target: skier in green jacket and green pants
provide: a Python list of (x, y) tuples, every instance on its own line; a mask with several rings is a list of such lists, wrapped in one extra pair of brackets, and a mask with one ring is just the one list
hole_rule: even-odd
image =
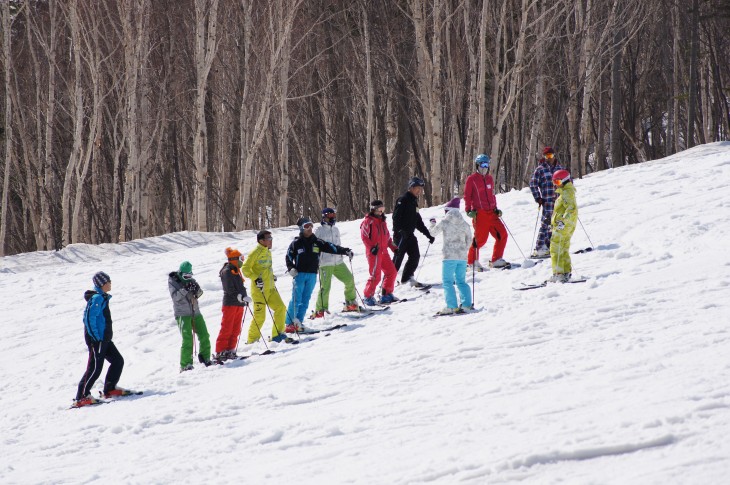
[(174, 313), (182, 338), (182, 342), (180, 358), (180, 372), (193, 369), (194, 332), (198, 337), (200, 345), (198, 360), (206, 366), (211, 365), (210, 357), (211, 353), (211, 347), (209, 335), (206, 324), (200, 311), (198, 300), (202, 295), (203, 291), (193, 277), (191, 262), (184, 261), (180, 266), (178, 271), (170, 272), (168, 280), (168, 285), (173, 304)]
[[(343, 311), (358, 311), (359, 307), (357, 303), (354, 277), (343, 261), (343, 255), (321, 253), (320, 258), (320, 290), (316, 300), (316, 308), (309, 319), (323, 318), (328, 309), (329, 303), (329, 295), (333, 276), (342, 282), (345, 286), (345, 305)], [(341, 247), (341, 239), (339, 230), (336, 226), (336, 211), (331, 208), (323, 208), (321, 225), (315, 230), (315, 236), (325, 241)]]
[(576, 191), (568, 170), (560, 169), (553, 174), (553, 181), (558, 196), (554, 206), (551, 222), (552, 228), (552, 235), (550, 247), (553, 275), (549, 281), (563, 283), (569, 281), (571, 277), (572, 269), (570, 254), (570, 241), (578, 221), (578, 209), (576, 199)]

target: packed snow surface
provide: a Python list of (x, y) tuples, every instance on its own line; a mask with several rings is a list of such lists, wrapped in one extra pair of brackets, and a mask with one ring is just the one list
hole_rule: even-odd
[[(204, 292), (201, 304), (213, 342), (220, 327), (221, 285), (218, 275), (227, 245), (248, 253), (256, 243), (253, 230), (236, 233), (177, 233), (120, 244), (73, 245), (57, 252), (39, 252), (0, 258), (0, 299), (3, 312), (0, 379), (0, 483), (350, 483), (373, 484), (439, 483), (721, 484), (730, 476), (730, 142), (701, 146), (661, 160), (601, 172), (575, 181), (581, 221), (572, 239), (572, 250), (593, 246), (593, 251), (573, 256), (574, 273), (589, 281), (516, 292), (521, 283), (541, 282), (551, 275), (549, 261), (507, 271), (489, 271), (475, 275), (477, 314), (434, 319), (433, 314), (445, 305), (439, 285), (426, 296), (394, 305), (389, 312), (358, 321), (338, 316), (343, 299), (341, 283), (333, 282), (328, 322), (315, 321), (312, 327), (347, 322), (347, 327), (296, 346), (269, 344), (277, 353), (179, 374), (180, 340), (167, 287), (167, 274), (188, 259)], [(93, 273), (102, 270), (112, 277), (114, 340), (126, 362), (119, 386), (142, 390), (145, 394), (90, 408), (68, 409), (87, 360), (81, 317)], [(504, 257), (522, 263), (530, 248), (538, 211), (527, 188), (497, 196), (511, 235)], [(357, 221), (338, 222), (345, 246), (353, 247), (355, 279), (361, 293), (368, 273)], [(284, 252), (297, 230), (293, 227), (274, 230), (274, 265), (282, 298), (289, 300), (292, 279), (285, 275)], [(441, 240), (440, 236), (426, 257), (418, 279), (427, 282), (441, 281)], [(444, 216), (441, 207), (421, 209), (424, 219)], [(395, 287), (400, 298), (419, 296), (416, 289)], [(247, 348), (241, 342), (239, 354), (264, 351), (263, 342)], [(481, 254), (485, 266), (491, 251), (491, 240)], [(428, 242), (419, 235), (423, 255)], [(106, 368), (94, 390), (100, 390)]]

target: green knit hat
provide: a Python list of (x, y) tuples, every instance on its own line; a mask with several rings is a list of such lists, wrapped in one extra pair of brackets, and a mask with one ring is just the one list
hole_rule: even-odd
[(189, 261), (185, 261), (180, 264), (179, 269), (179, 273), (181, 274), (188, 273), (192, 274), (192, 265)]

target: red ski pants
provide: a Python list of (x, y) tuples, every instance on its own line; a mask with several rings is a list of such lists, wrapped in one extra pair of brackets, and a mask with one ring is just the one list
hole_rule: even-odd
[(489, 235), (491, 234), (495, 239), (491, 262), (495, 261), (503, 257), (504, 250), (507, 242), (507, 232), (505, 226), (494, 212), (481, 209), (479, 209), (476, 216), (472, 221), (474, 229), (474, 238), (476, 242), (476, 249), (473, 244), (469, 249), (468, 258), (468, 264), (472, 265), (477, 258), (479, 249), (486, 244)]
[(366, 253), (369, 266), (369, 277), (366, 284), (364, 292), (365, 298), (369, 298), (374, 296), (377, 287), (381, 280), (381, 272), (384, 275), (382, 293), (389, 294), (393, 292), (397, 275), (397, 271), (387, 251), (387, 248), (381, 248), (377, 255), (373, 255), (369, 251)]
[(235, 306), (222, 306), (222, 315), (221, 328), (216, 343), (216, 354), (228, 350), (235, 350), (237, 345), (239, 336), (241, 332), (242, 320), (245, 307)]

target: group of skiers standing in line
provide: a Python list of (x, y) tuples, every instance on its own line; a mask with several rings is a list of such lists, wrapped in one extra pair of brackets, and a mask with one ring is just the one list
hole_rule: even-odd
[[(393, 238), (388, 228), (383, 201), (373, 200), (360, 228), (369, 267), (369, 276), (363, 294), (363, 305), (389, 304), (399, 300), (393, 294), (398, 271), (405, 262), (400, 282), (420, 289), (425, 286), (413, 277), (421, 259), (415, 231), (421, 232), (432, 245), (437, 234), (444, 234), (442, 278), (446, 306), (439, 314), (463, 313), (473, 309), (471, 290), (466, 280), (467, 269), (480, 272), (479, 251), (491, 234), (495, 241), (489, 266), (495, 268), (509, 267), (503, 256), (507, 240), (507, 232), (497, 205), (488, 155), (480, 154), (475, 159), (475, 172), (466, 179), (464, 197), (466, 213), (472, 219), (473, 233), (460, 211), (460, 198), (456, 197), (444, 206), (445, 216), (439, 223), (432, 217), (428, 229), (418, 212), (418, 199), (423, 193), (425, 181), (418, 177), (410, 178), (406, 192), (397, 199), (393, 213)], [(278, 291), (272, 267), (272, 233), (266, 229), (258, 232), (256, 246), (245, 259), (238, 249), (226, 248), (226, 261), (219, 273), (223, 289), (221, 330), (216, 341), (214, 360), (219, 361), (235, 358), (245, 310), (253, 303), (253, 318), (249, 327), (246, 343), (251, 344), (259, 340), (268, 309), (273, 321), (271, 342), (291, 341), (287, 334), (309, 331), (302, 323), (319, 275), (320, 287), (311, 319), (322, 318), (328, 312), (331, 281), (333, 276), (345, 285), (345, 312), (363, 311), (357, 302), (354, 278), (343, 257), (353, 258), (353, 250), (342, 246), (334, 208), (324, 208), (321, 223), (315, 232), (313, 222), (305, 216), (296, 221), (301, 233), (291, 243), (286, 254), (287, 274), (293, 278), (292, 297), (287, 309)], [(552, 281), (563, 282), (570, 278), (571, 268), (569, 245), (578, 220), (575, 193), (569, 172), (557, 164), (552, 147), (546, 147), (530, 181), (531, 192), (542, 213), (542, 221), (532, 258), (552, 257)], [(94, 404), (90, 391), (101, 372), (104, 359), (110, 362), (104, 386), (103, 396), (121, 395), (125, 390), (117, 387), (124, 361), (112, 341), (112, 322), (109, 306), (111, 279), (105, 272), (99, 272), (93, 276), (94, 289), (86, 292), (87, 305), (84, 314), (85, 338), (89, 353), (87, 369), (78, 387), (74, 406)], [(203, 291), (193, 276), (192, 264), (186, 260), (168, 276), (168, 287), (173, 303), (173, 310), (181, 335), (180, 372), (193, 369), (194, 333), (199, 339), (198, 360), (205, 365), (211, 365), (211, 345), (208, 331), (198, 303)], [(249, 278), (253, 283), (249, 298), (243, 278)], [(381, 293), (376, 301), (376, 291), (382, 279)], [(392, 260), (388, 251), (395, 253)]]

